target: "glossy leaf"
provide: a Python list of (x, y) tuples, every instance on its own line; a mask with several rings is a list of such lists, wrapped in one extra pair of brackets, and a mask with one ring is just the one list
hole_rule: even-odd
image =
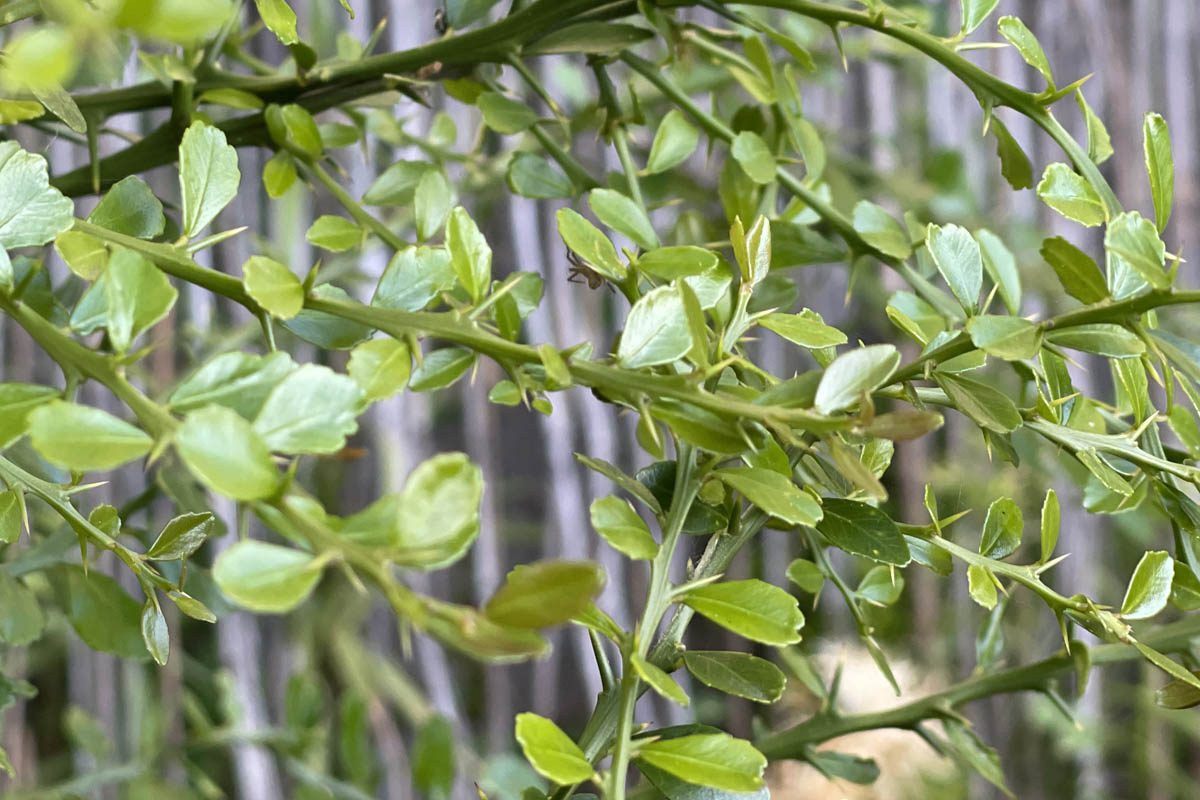
[(153, 442), (150, 436), (138, 428), (100, 409), (56, 400), (36, 407), (29, 415), (29, 429), (31, 441), (36, 451), (50, 463), (74, 471), (108, 470), (143, 456), (149, 452)]
[(220, 554), (213, 566), (213, 577), (217, 585), (228, 598), (241, 606), (260, 613), (284, 613), (296, 607), (310, 595), (320, 580), (322, 572), (321, 563), (308, 552), (248, 539), (236, 543)]
[(590, 511), (591, 524), (608, 544), (629, 558), (647, 560), (652, 559), (658, 554), (658, 545), (647, 525), (628, 502), (615, 496), (598, 499), (591, 504)]
[(1175, 562), (1167, 551), (1151, 551), (1144, 554), (1136, 567), (1128, 585), (1121, 607), (1121, 616), (1126, 619), (1144, 619), (1155, 616), (1165, 607), (1170, 596)]
[(725, 733), (705, 733), (660, 740), (641, 745), (638, 750), (638, 759), (691, 783), (734, 792), (750, 792), (762, 785), (762, 776), (767, 760), (748, 742), (733, 737)]
[(795, 598), (784, 590), (756, 579), (725, 581), (692, 589), (682, 596), (681, 601), (715, 623), (750, 640), (770, 645), (781, 646), (800, 641), (799, 628), (803, 627), (805, 621)]
[(194, 122), (182, 136), (179, 154), (180, 181), (183, 212), (183, 233), (190, 238), (206, 228), (213, 219), (236, 195), (240, 181), (240, 174), (236, 150), (228, 144), (224, 133), (219, 129), (202, 122)]
[(714, 475), (768, 514), (789, 524), (815, 526), (822, 516), (821, 506), (813, 496), (797, 487), (789, 478), (767, 469), (751, 467), (737, 467), (717, 470)]
[(564, 623), (589, 606), (603, 587), (605, 580), (604, 570), (594, 562), (571, 561), (542, 561), (515, 567), (508, 575), (504, 583), (489, 600), (484, 610), (487, 616), (496, 623), (519, 628), (544, 628)]
[(900, 362), (901, 356), (894, 346), (887, 344), (862, 347), (841, 354), (827, 367), (818, 385), (814, 402), (817, 411), (827, 414), (846, 409), (857, 403), (863, 393), (869, 393), (882, 386)]
[(517, 715), (515, 736), (526, 758), (536, 771), (544, 777), (561, 785), (569, 785), (589, 780), (593, 774), (593, 768), (581, 749), (553, 722), (543, 717), (527, 712)]
[(684, 652), (684, 662), (687, 669), (697, 680), (710, 687), (731, 695), (766, 704), (774, 703), (781, 697), (786, 684), (786, 677), (781, 670), (769, 661), (746, 653), (690, 650)]

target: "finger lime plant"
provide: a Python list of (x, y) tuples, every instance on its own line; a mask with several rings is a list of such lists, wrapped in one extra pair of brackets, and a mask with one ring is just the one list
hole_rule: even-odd
[[(286, 0), (258, 0), (246, 11), (225, 0), (26, 3), (4, 3), (0, 163), (0, 312), (62, 370), (36, 383), (0, 383), (0, 641), (25, 648), (63, 619), (90, 648), (164, 665), (181, 656), (168, 613), (213, 623), (218, 600), (263, 613), (292, 613), (325, 581), (383, 597), (405, 636), (429, 637), (480, 661), (525, 662), (546, 654), (545, 630), (571, 624), (589, 631), (602, 688), (584, 728), (525, 712), (514, 718), (515, 741), (556, 800), (586, 791), (621, 800), (635, 784), (673, 799), (760, 791), (767, 762), (798, 758), (835, 777), (869, 784), (879, 772), (870, 758), (816, 749), (835, 736), (877, 728), (904, 728), (1003, 787), (998, 759), (958, 709), (975, 699), (1032, 689), (1057, 699), (1069, 677), (1082, 690), (1092, 666), (1141, 658), (1158, 669), (1159, 702), (1173, 709), (1200, 703), (1191, 645), (1200, 630), (1200, 505), (1192, 498), (1200, 473), (1200, 346), (1171, 331), (1200, 293), (1176, 287), (1184, 260), (1162, 238), (1173, 204), (1173, 164), (1167, 124), (1157, 113), (1145, 117), (1143, 154), (1154, 212), (1125, 211), (1099, 168), (1114, 149), (1076, 81), (1060, 84), (1033, 32), (1014, 16), (993, 17), (998, 0), (963, 0), (961, 30), (938, 36), (920, 11), (882, 3), (557, 0), (448, 2), (435, 41), (412, 50), (378, 53), (379, 34), (324, 52), (306, 42)], [(349, 511), (321, 501), (313, 464), (342, 454), (368, 408), (402, 392), (436, 392), (472, 375), (486, 359), (506, 376), (487, 389), (490, 402), (552, 415), (557, 393), (583, 388), (635, 422), (644, 468), (633, 475), (584, 452), (577, 458), (613, 485), (589, 510), (593, 531), (646, 578), (635, 624), (625, 629), (597, 601), (607, 578), (598, 563), (548, 559), (518, 566), (482, 607), (450, 603), (416, 591), (411, 574), (451, 567), (476, 540), (486, 476), (463, 453), (439, 453), (415, 468), (402, 489)], [(828, 180), (823, 135), (803, 111), (803, 87), (853, 28), (896, 43), (955, 75), (980, 102), (961, 122), (994, 138), (1003, 177), (1081, 227), (1102, 229), (1103, 264), (1062, 236), (1044, 239), (1038, 259), (1022, 264), (997, 234), (900, 208), (901, 216)], [(986, 612), (981, 649), (999, 649), (1004, 614), (1015, 603), (1040, 604), (1061, 630), (1061, 648), (1038, 661), (1006, 666), (993, 657), (965, 681), (880, 713), (843, 713), (838, 688), (804, 666), (801, 600), (843, 604), (880, 671), (896, 685), (868, 609), (894, 604), (913, 569), (962, 582)], [(978, 429), (998, 470), (1022, 470), (1017, 449), (1042, 448), (1078, 465), (1090, 514), (1146, 510), (1154, 528), (1123, 596), (1090, 596), (1047, 582), (1059, 554), (1060, 497), (1047, 490), (1039, 521), (1026, 525), (1014, 499), (995, 496), (983, 513), (943, 515), (929, 486), (924, 518), (895, 519), (885, 490), (894, 442), (935, 435), (949, 414)], [(510, 192), (551, 204), (574, 270), (620, 323), (616, 341), (528, 342), (524, 322), (538, 311), (547, 275), (502, 266), (454, 187), (467, 194), (501, 171)], [(267, 246), (231, 274), (205, 266), (208, 249), (253, 230), (213, 228), (220, 211), (259, 182), (271, 198), (304, 191), (341, 205), (344, 214), (319, 216), (306, 235), (331, 265), (291, 263)], [(766, 715), (751, 741), (702, 724), (660, 728), (637, 712), (646, 691), (687, 707), (681, 670), (705, 687), (770, 706), (788, 681), (777, 662), (822, 700), (818, 712), (785, 728)], [(170, 387), (152, 385), (156, 326), (174, 313), (183, 289), (240, 306), (259, 323), (254, 338), (229, 338)], [(820, 263), (848, 266), (855, 291), (876, 282), (880, 266), (904, 286), (883, 301), (893, 341), (831, 326), (797, 301), (787, 267)], [(804, 555), (787, 568), (788, 586), (724, 575), (739, 552), (760, 536), (787, 536)], [(405, 131), (395, 115), (428, 102), (475, 108), (482, 127), (462, 152), (444, 116), (427, 138)], [(414, 145), (422, 157), (387, 166), (360, 198), (339, 166), (359, 146), (380, 141)], [(967, 56), (992, 31), (1039, 74), (1045, 88), (1028, 92), (996, 78)], [(561, 60), (581, 65), (592, 80), (589, 113), (568, 119), (539, 76), (540, 64)], [(145, 491), (115, 506), (88, 501), (104, 473), (134, 462), (144, 470)], [(1040, 177), (1000, 116), (1023, 115), (1060, 149)], [(715, 196), (659, 202), (672, 174), (699, 160), (713, 165)], [(776, 336), (805, 355), (807, 371), (776, 376), (755, 361), (755, 340)], [(40, 130), (82, 148), (87, 165), (61, 171), (23, 143)], [(572, 133), (593, 128), (612, 150), (616, 171), (600, 174), (572, 152)], [(742, 649), (716, 652), (687, 646), (696, 613), (743, 639)], [(1086, 355), (1111, 368), (1112, 393), (1093, 396), (1074, 386), (1072, 364)], [(1055, 276), (1054, 315), (1022, 304), (1022, 272)], [(388, 250), (388, 267), (365, 294), (353, 266), (364, 246)], [(287, 50), (278, 67), (250, 53), (260, 22)], [(141, 512), (161, 495), (176, 514), (161, 530), (148, 530)], [(113, 120), (158, 109), (148, 134), (129, 137)], [(446, 791), (454, 771), (424, 765), (419, 782), (432, 794)], [(0, 678), (0, 705), (32, 692), (28, 682)], [(1088, 140), (1078, 143), (1055, 115), (1082, 113)], [(206, 543), (229, 523), (236, 541), (213, 558)], [(246, 149), (267, 150), (261, 176), (244, 174)], [(828, 32), (825, 42), (792, 37), (796, 19)], [(115, 555), (122, 581), (94, 568), (102, 550)], [(237, 504), (236, 520), (213, 517), (214, 497)], [(155, 190), (144, 174), (161, 166), (175, 176)], [(128, 53), (144, 79), (119, 80)], [(850, 564), (866, 573), (856, 587), (842, 575)], [(1152, 623), (1171, 605), (1175, 621)]]

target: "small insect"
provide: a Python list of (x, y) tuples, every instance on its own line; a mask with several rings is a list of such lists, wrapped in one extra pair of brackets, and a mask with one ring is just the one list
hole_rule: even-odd
[(445, 34), (449, 27), (447, 14), (444, 8), (438, 8), (435, 13), (434, 18), (434, 29), (439, 36)]
[[(606, 283), (605, 278), (596, 271), (584, 260), (571, 250), (567, 249), (567, 258), (571, 266), (567, 280), (573, 283), (586, 283), (590, 289), (596, 290)], [(613, 289), (610, 283), (609, 290)]]

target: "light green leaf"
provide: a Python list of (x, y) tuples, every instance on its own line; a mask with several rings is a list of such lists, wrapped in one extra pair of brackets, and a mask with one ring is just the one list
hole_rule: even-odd
[(532, 126), (538, 119), (537, 115), (530, 107), (519, 101), (496, 92), (488, 91), (479, 96), (476, 103), (482, 114), (484, 122), (488, 127), (500, 134), (514, 134), (522, 132)]
[(961, 0), (961, 14), (962, 18), (961, 35), (968, 35), (977, 29), (995, 9), (1000, 0)]
[(658, 554), (658, 545), (647, 525), (628, 502), (615, 496), (609, 496), (595, 500), (590, 506), (590, 519), (593, 526), (609, 545), (629, 558), (647, 560), (653, 559)]
[(452, 210), (446, 230), (446, 248), (450, 255), (451, 265), (460, 283), (474, 302), (479, 302), (485, 294), (491, 281), (492, 251), (478, 228), (465, 209), (460, 206)]
[(640, 206), (627, 196), (614, 190), (601, 188), (590, 191), (588, 199), (589, 205), (596, 217), (608, 227), (625, 235), (644, 250), (652, 250), (659, 247), (659, 240), (649, 219)]
[(802, 590), (810, 594), (817, 594), (824, 585), (825, 577), (819, 566), (815, 563), (806, 559), (795, 559), (787, 568), (787, 578)]
[(463, 453), (443, 453), (426, 460), (411, 473), (398, 497), (396, 516), (395, 561), (401, 565), (429, 569), (446, 566), (462, 556), (479, 533), (479, 510), (484, 484), (481, 470)]
[(180, 383), (167, 400), (174, 411), (185, 412), (213, 404), (230, 407), (248, 420), (256, 416), (271, 389), (297, 366), (285, 352), (277, 352), (261, 356), (238, 352), (229, 352), (217, 356), (204, 364)]
[(669, 246), (649, 250), (639, 256), (636, 265), (639, 271), (656, 278), (669, 281), (679, 278), (703, 275), (716, 268), (719, 262), (718, 256), (710, 250), (695, 246)]
[(1027, 64), (1035, 68), (1045, 79), (1049, 88), (1053, 90), (1055, 85), (1050, 65), (1042, 47), (1036, 38), (1019, 18), (1012, 16), (1002, 16), (997, 23), (1000, 34), (1015, 47)]
[(209, 225), (213, 219), (236, 195), (240, 181), (240, 174), (236, 149), (227, 143), (224, 131), (198, 120), (190, 126), (182, 137), (179, 154), (180, 181), (183, 211), (183, 234), (189, 238), (193, 237)]
[(982, 282), (983, 267), (980, 246), (967, 230), (957, 225), (938, 226), (931, 223), (927, 227), (926, 246), (938, 270), (960, 304), (969, 315), (977, 312)]
[(161, 666), (167, 664), (169, 653), (169, 635), (166, 620), (156, 600), (150, 599), (144, 604), (141, 617), (141, 630), (144, 643), (154, 661)]
[(806, 309), (798, 314), (772, 313), (758, 319), (759, 325), (798, 345), (810, 349), (817, 349), (835, 346), (846, 343), (848, 337), (841, 331), (825, 324), (815, 312)]
[(438, 390), (450, 386), (462, 377), (475, 363), (476, 355), (469, 349), (457, 347), (445, 347), (426, 354), (420, 364), (413, 370), (409, 385), (411, 390), (421, 392)]
[(61, 606), (77, 635), (92, 649), (114, 654), (126, 659), (145, 660), (148, 655), (141, 631), (141, 606), (121, 588), (115, 580), (95, 570), (86, 574), (81, 567), (70, 565), (61, 568), (66, 599)]
[(0, 543), (10, 544), (18, 540), (25, 523), (24, 516), (26, 512), (23, 494), (16, 489), (8, 489), (0, 493)]
[(300, 41), (297, 31), (297, 16), (285, 0), (255, 0), (255, 4), (264, 24), (278, 39), (284, 45), (294, 45)]
[(414, 212), (419, 240), (427, 240), (433, 237), (443, 226), (453, 202), (454, 194), (446, 178), (440, 170), (430, 170), (423, 175), (417, 185), (414, 196)]
[(800, 642), (799, 628), (803, 627), (805, 621), (795, 597), (780, 588), (756, 579), (748, 579), (710, 584), (689, 590), (682, 597), (680, 601), (715, 623), (750, 640), (770, 645), (781, 646)]
[(898, 259), (907, 259), (912, 253), (912, 248), (907, 234), (897, 221), (881, 207), (867, 200), (860, 200), (853, 209), (853, 225), (855, 230), (869, 245), (886, 254)]
[(1042, 333), (1040, 326), (1019, 317), (996, 316), (986, 315), (971, 318), (968, 322), (966, 328), (974, 345), (989, 354), (1008, 361), (1016, 361), (1030, 359), (1037, 355), (1041, 347)]
[(507, 576), (505, 582), (490, 599), (483, 611), (494, 622), (511, 627), (540, 629), (564, 623), (588, 607), (603, 588), (606, 575), (600, 565), (587, 561), (565, 561), (549, 560), (516, 566)]
[(440, 292), (448, 291), (454, 287), (456, 280), (449, 254), (445, 249), (421, 246), (404, 248), (394, 255), (383, 273), (371, 303), (379, 307), (413, 311), (424, 309)]
[(684, 654), (684, 662), (687, 669), (697, 680), (710, 687), (731, 695), (766, 704), (774, 703), (781, 697), (786, 685), (786, 675), (771, 662), (746, 653), (730, 652), (687, 650)]
[(69, 470), (82, 472), (111, 469), (138, 458), (148, 453), (153, 443), (152, 439), (140, 429), (99, 409), (56, 400), (36, 407), (29, 415), (29, 432), (34, 449), (49, 462)]
[(1121, 326), (1113, 323), (1094, 323), (1049, 331), (1045, 337), (1047, 342), (1063, 347), (1115, 358), (1137, 357), (1145, 353), (1145, 344), (1138, 336)]
[(142, 178), (137, 176), (128, 176), (112, 186), (89, 215), (88, 221), (103, 228), (137, 238), (151, 239), (163, 233), (165, 226), (165, 219), (162, 204)]
[(773, 240), (770, 222), (765, 216), (759, 215), (747, 233), (740, 218), (735, 218), (730, 230), (730, 237), (734, 252), (744, 283), (754, 286), (762, 282), (768, 276), (772, 261), (772, 246)]
[(679, 109), (672, 109), (663, 118), (656, 132), (649, 154), (645, 171), (650, 174), (657, 174), (673, 168), (686, 160), (694, 152), (699, 140), (699, 132), (688, 120), (686, 116)]
[(243, 265), (243, 281), (247, 294), (263, 309), (275, 317), (281, 319), (291, 319), (300, 312), (304, 304), (304, 290), (301, 281), (286, 265), (265, 256), (256, 255), (250, 257)]
[[(306, 240), (318, 247), (333, 252), (345, 252), (361, 245), (364, 234), (364, 230), (350, 220), (340, 216), (332, 215), (321, 215), (315, 220), (306, 233)], [(431, 172), (426, 175), (436, 175), (440, 173)]]
[(1011, 399), (1004, 393), (987, 384), (960, 375), (938, 371), (934, 373), (934, 377), (958, 410), (970, 417), (980, 427), (999, 433), (1006, 433), (1020, 426), (1022, 422), (1021, 414)]
[(408, 345), (398, 340), (387, 338), (369, 340), (355, 347), (351, 353), (347, 368), (348, 375), (358, 384), (366, 401), (373, 402), (388, 398), (400, 392), (408, 382), (411, 370), (411, 356)]
[(686, 355), (694, 345), (686, 321), (683, 300), (677, 286), (663, 286), (646, 293), (634, 305), (629, 312), (616, 354), (618, 362), (626, 368), (633, 369), (671, 363)]
[[(44, 630), (46, 619), (36, 595), (30, 588), (7, 572), (0, 571), (0, 642), (16, 647), (25, 647), (40, 638)], [(6, 705), (0, 695), (0, 706)], [(1, 503), (4, 495), (0, 495)]]
[(324, 563), (307, 552), (246, 538), (234, 544), (219, 556), (213, 566), (213, 578), (223, 594), (238, 605), (259, 613), (285, 613), (295, 608), (310, 595), (320, 580)]
[(747, 741), (735, 738), (725, 733), (704, 733), (654, 741), (640, 746), (637, 752), (638, 759), (693, 784), (734, 792), (751, 792), (762, 786), (762, 775), (767, 763), (766, 758)]
[(991, 503), (986, 515), (979, 552), (990, 559), (1005, 559), (1018, 549), (1021, 543), (1023, 528), (1023, 515), (1016, 503), (1010, 498), (1002, 497)]
[(1001, 298), (1010, 313), (1017, 314), (1020, 310), (1022, 293), (1020, 276), (1014, 256), (999, 237), (987, 229), (978, 229), (976, 233), (976, 238), (980, 245), (984, 268), (997, 287)]
[(1002, 175), (1014, 190), (1033, 188), (1033, 168), (1028, 156), (1004, 124), (997, 118), (993, 116), (988, 123), (989, 129), (996, 138), (997, 144), (997, 154), (1000, 160)]
[(967, 569), (968, 587), (969, 594), (972, 599), (986, 610), (992, 610), (998, 601), (998, 592), (991, 571), (987, 568), (978, 564), (970, 564)]
[(1174, 191), (1174, 164), (1168, 127), (1163, 117), (1156, 113), (1147, 113), (1144, 122), (1144, 153), (1156, 218), (1157, 229), (1160, 233), (1165, 229), (1171, 215)]
[(822, 518), (821, 505), (813, 496), (799, 488), (787, 477), (769, 469), (750, 467), (737, 467), (716, 470), (713, 474), (752, 503), (773, 517), (794, 525), (813, 526)]
[(1063, 287), (1069, 295), (1086, 304), (1096, 303), (1108, 297), (1108, 289), (1103, 275), (1093, 259), (1081, 250), (1060, 236), (1045, 239), (1039, 253), (1053, 269)]
[(625, 264), (619, 260), (615, 247), (608, 238), (585, 218), (571, 209), (563, 208), (557, 212), (556, 217), (559, 234), (566, 246), (592, 268), (608, 279), (617, 282), (623, 280), (627, 272)]
[[(87, 281), (96, 281), (107, 267), (109, 254), (106, 244), (98, 238), (73, 230), (69, 230), (60, 234), (54, 241), (55, 249), (71, 271)], [(7, 255), (0, 255), (0, 260), (7, 260)], [(5, 282), (0, 277), (0, 285)], [(7, 268), (11, 271), (11, 265)]]
[(1089, 227), (1103, 223), (1106, 218), (1106, 210), (1099, 196), (1091, 184), (1065, 163), (1057, 162), (1047, 166), (1036, 190), (1039, 197), (1049, 206), (1067, 218)]
[[(0, 141), (0, 250), (29, 246), (41, 246), (72, 226), (74, 210), (73, 202), (49, 184), (46, 160), (41, 156), (25, 152), (16, 141)], [(0, 288), (11, 287), (11, 266), (8, 282), (0, 274)]]
[(1056, 492), (1052, 489), (1048, 489), (1043, 503), (1040, 520), (1040, 561), (1045, 562), (1049, 560), (1055, 548), (1059, 536), (1061, 515), (1059, 503)]
[(736, 136), (731, 145), (731, 153), (748, 177), (757, 184), (770, 184), (775, 180), (777, 167), (775, 157), (761, 137), (751, 131), (742, 131)]
[(1165, 246), (1152, 223), (1135, 211), (1123, 213), (1111, 221), (1107, 227), (1104, 242), (1106, 251), (1116, 262), (1111, 269), (1109, 283), (1114, 295), (1118, 297), (1128, 296), (1131, 292), (1119, 293), (1116, 288), (1124, 282), (1120, 273), (1124, 270), (1131, 270), (1144, 281), (1157, 289), (1170, 288), (1170, 277), (1165, 269)]
[(617, 53), (653, 36), (652, 32), (644, 28), (626, 24), (601, 22), (582, 22), (562, 28), (542, 37), (523, 49), (523, 53), (540, 55), (573, 53), (606, 54)]
[(882, 386), (900, 362), (901, 356), (897, 349), (888, 343), (857, 348), (840, 355), (826, 368), (815, 393), (814, 408), (821, 413), (827, 414), (846, 409), (857, 403), (863, 393), (869, 393)]
[(249, 422), (232, 410), (219, 406), (209, 406), (189, 414), (175, 436), (175, 446), (183, 462), (196, 478), (207, 487), (232, 499), (248, 501), (266, 498), (275, 493), (279, 484), (279, 475), (271, 459), (270, 450)]
[(532, 713), (526, 712), (516, 715), (515, 736), (531, 766), (544, 777), (560, 785), (571, 785), (589, 780), (594, 774), (593, 767), (583, 752), (568, 735), (550, 720)]
[(363, 395), (357, 384), (347, 376), (336, 373), (323, 365), (306, 364), (291, 372), (269, 394), (254, 423), (254, 429), (271, 451), (291, 454), (300, 453), (333, 453), (345, 446), (345, 439), (357, 430), (357, 415), (361, 408)]
[(1146, 619), (1154, 616), (1165, 607), (1169, 598), (1174, 574), (1174, 561), (1167, 551), (1149, 551), (1144, 554), (1136, 567), (1128, 585), (1121, 607), (1121, 616), (1125, 619)]
[(290, 152), (303, 160), (311, 160), (320, 158), (324, 149), (324, 145), (319, 128), (310, 112), (302, 106), (293, 103), (281, 106), (273, 104), (267, 106), (263, 114), (271, 138), (277, 146)]
[(520, 196), (535, 199), (552, 199), (569, 197), (575, 194), (575, 187), (572, 181), (555, 165), (545, 158), (528, 152), (517, 152), (509, 163), (506, 175), (507, 182), (511, 191)]
[(832, 544), (842, 550), (882, 563), (903, 566), (909, 563), (911, 556), (903, 536), (891, 518), (878, 509), (866, 504), (838, 498), (827, 498), (823, 500), (823, 517), (816, 527), (819, 532)]
[(28, 418), (32, 411), (39, 406), (50, 402), (59, 395), (59, 391), (51, 387), (34, 384), (12, 383), (0, 383), (0, 449), (5, 448), (21, 437), (28, 430)]
[(1088, 155), (1095, 164), (1101, 164), (1113, 155), (1113, 149), (1110, 137), (1103, 122), (1088, 103), (1080, 89), (1076, 93), (1076, 100), (1084, 117), (1087, 133)]
[(860, 582), (854, 593), (864, 602), (880, 607), (890, 606), (897, 602), (902, 594), (905, 583), (903, 576), (899, 574), (891, 566), (877, 565), (869, 570)]
[(690, 703), (690, 699), (684, 690), (664, 671), (635, 652), (631, 656), (631, 661), (637, 675), (659, 695), (681, 706), (687, 707)]
[(147, 551), (147, 557), (158, 561), (184, 560), (190, 557), (205, 541), (215, 528), (215, 520), (211, 512), (185, 513), (172, 519), (163, 529)]

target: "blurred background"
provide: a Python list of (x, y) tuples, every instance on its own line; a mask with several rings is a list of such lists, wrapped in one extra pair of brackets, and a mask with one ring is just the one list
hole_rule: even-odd
[[(18, 777), (0, 779), (7, 796), (105, 797), (415, 797), (455, 766), (450, 795), (472, 798), (475, 780), (490, 797), (511, 800), (538, 781), (514, 752), (512, 717), (531, 709), (578, 733), (600, 687), (587, 638), (577, 629), (559, 631), (551, 657), (532, 665), (482, 668), (419, 636), (403, 642), (391, 613), (332, 576), (299, 612), (281, 619), (224, 609), (217, 627), (172, 618), (177, 649), (163, 670), (93, 652), (62, 624), (33, 648), (3, 653), (4, 673), (30, 679), (40, 695), (13, 705), (3, 715), (3, 741)], [(448, 571), (409, 576), (420, 590), (466, 603), (486, 600), (512, 565), (542, 557), (597, 558), (609, 571), (602, 607), (624, 624), (639, 610), (646, 574), (602, 545), (588, 524), (588, 504), (614, 488), (574, 460), (577, 450), (635, 471), (651, 462), (634, 441), (634, 422), (582, 390), (556, 395), (553, 416), (491, 405), (486, 392), (502, 375), (484, 362), (473, 379), (434, 395), (409, 393), (371, 408), (347, 458), (314, 460), (307, 477), (331, 510), (351, 513), (402, 482), (411, 467), (438, 450), (463, 450), (482, 466), (488, 482), (481, 535), (470, 556)], [(843, 73), (827, 30), (788, 21), (825, 69), (801, 77), (805, 115), (817, 121), (827, 147), (833, 199), (847, 210), (859, 196), (931, 219), (993, 229), (1017, 252), (1026, 289), (1025, 314), (1050, 315), (1061, 291), (1036, 253), (1044, 236), (1062, 234), (1097, 256), (1100, 239), (1050, 213), (1030, 191), (1014, 193), (1000, 176), (993, 137), (981, 137), (982, 117), (975, 99), (952, 76), (881, 37), (845, 32), (849, 68)], [(1192, 0), (1001, 0), (998, 12), (1019, 15), (1042, 41), (1061, 85), (1093, 72), (1083, 91), (1108, 126), (1115, 154), (1102, 168), (1127, 208), (1152, 208), (1142, 160), (1141, 120), (1148, 109), (1164, 113), (1174, 142), (1177, 203), (1164, 240), (1187, 258), (1188, 231), (1200, 230), (1198, 137), (1200, 10)], [(1193, 798), (1200, 783), (1200, 732), (1191, 713), (1157, 710), (1151, 694), (1162, 678), (1140, 661), (1095, 670), (1071, 720), (1041, 695), (1007, 696), (969, 707), (981, 738), (997, 750), (1017, 798)], [(480, 135), (476, 112), (433, 89), (428, 109), (409, 102), (368, 115), (369, 145), (342, 149), (335, 156), (355, 197), (395, 160), (442, 158), (496, 253), (496, 271), (536, 270), (546, 279), (546, 301), (526, 325), (529, 340), (609, 347), (613, 295), (567, 281), (568, 267), (552, 216), (565, 202), (516, 198), (503, 183), (508, 141)], [(1052, 584), (1116, 603), (1139, 553), (1170, 535), (1157, 516), (1139, 510), (1111, 517), (1085, 514), (1086, 480), (1046, 445), (1017, 437), (1021, 468), (990, 460), (975, 427), (952, 415), (938, 434), (899, 445), (885, 482), (898, 519), (921, 522), (924, 485), (935, 483), (942, 513), (974, 508), (960, 536), (973, 537), (992, 498), (1012, 495), (1035, 520), (1045, 486), (1054, 485), (1063, 501), (1062, 551), (1072, 556), (1050, 574)], [(947, 580), (912, 568), (901, 601), (872, 620), (910, 698), (968, 676), (982, 657), (975, 643), (985, 613), (970, 601), (962, 572)], [(876, 756), (884, 776), (871, 788), (829, 783), (807, 764), (778, 765), (771, 771), (771, 791), (780, 800), (850, 797), (919, 798), (992, 797), (995, 789), (964, 776), (912, 734), (885, 730), (836, 743), (837, 750)], [(341, 212), (326, 193), (299, 186), (269, 205), (260, 180), (265, 151), (240, 151), (243, 191), (216, 226), (248, 225), (251, 231), (206, 253), (213, 267), (235, 274), (251, 252), (274, 253), (301, 274), (319, 257), (303, 236), (317, 214)], [(160, 394), (209, 354), (231, 346), (257, 347), (258, 325), (240, 309), (184, 286), (177, 310), (157, 329), (145, 385)], [(435, 38), (436, 0), (353, 0), (353, 20), (332, 0), (294, 0), (302, 36), (324, 54), (336, 51), (344, 31), (362, 42), (386, 18), (380, 48), (405, 49)], [(898, 339), (882, 310), (895, 278), (871, 263), (856, 270), (850, 301), (846, 263), (811, 263), (788, 271), (802, 305), (866, 342)], [(846, 707), (864, 711), (898, 702), (856, 640), (854, 625), (836, 594), (826, 594), (814, 610), (805, 597), (806, 639), (799, 647), (826, 676), (842, 664)], [(645, 697), (639, 718), (666, 725), (693, 719), (719, 723), (738, 735), (803, 719), (815, 705), (795, 679), (784, 700), (767, 710), (691, 686), (699, 701), (686, 710)], [(688, 223), (687, 213), (721, 216), (713, 187), (724, 152), (699, 149), (685, 169), (644, 185), (663, 230)], [(537, 65), (564, 111), (581, 119), (573, 151), (596, 175), (619, 167), (590, 123), (594, 78), (582, 63), (556, 56)], [(1053, 620), (1040, 605), (1017, 593), (1007, 616), (1002, 664), (1039, 660), (1062, 646)], [(0, 319), (0, 380), (58, 383), (57, 370), (10, 321)], [(784, 569), (800, 548), (790, 536), (767, 530), (730, 572), (786, 585)], [(325, 260), (347, 288), (367, 299), (390, 254), (378, 248)], [(25, 147), (46, 152), (57, 173), (86, 163), (86, 152), (72, 141), (20, 131)], [(1011, 49), (982, 49), (970, 57), (1009, 81), (1035, 90), (1035, 75)], [(1000, 113), (1040, 170), (1063, 155), (1022, 117)], [(87, 500), (127, 506), (145, 489), (143, 473), (127, 468)], [(775, 337), (758, 344), (760, 364), (783, 377), (812, 365)], [(1081, 361), (1075, 384), (1100, 397), (1113, 397), (1105, 362)], [(958, 30), (957, 1), (922, 4), (937, 31)], [(688, 641), (743, 650), (747, 644), (697, 622)], [(254, 37), (257, 57), (279, 64), (287, 55), (269, 33)], [(1086, 139), (1080, 114), (1068, 99), (1055, 110), (1077, 138)], [(175, 172), (165, 168), (147, 176), (162, 197), (176, 197)], [(132, 134), (152, 130), (164, 117), (151, 114), (114, 121)], [(296, 341), (297, 360), (327, 357)], [(213, 511), (232, 524), (235, 507), (220, 502)], [(857, 579), (864, 566), (845, 558), (841, 570)], [(143, 80), (133, 60), (118, 81)], [(170, 511), (153, 503), (148, 516), (161, 524)], [(84, 401), (109, 406), (112, 399), (93, 392)], [(973, 38), (994, 34), (994, 17)], [(1181, 284), (1197, 285), (1185, 263)], [(647, 147), (653, 128), (634, 132)]]

